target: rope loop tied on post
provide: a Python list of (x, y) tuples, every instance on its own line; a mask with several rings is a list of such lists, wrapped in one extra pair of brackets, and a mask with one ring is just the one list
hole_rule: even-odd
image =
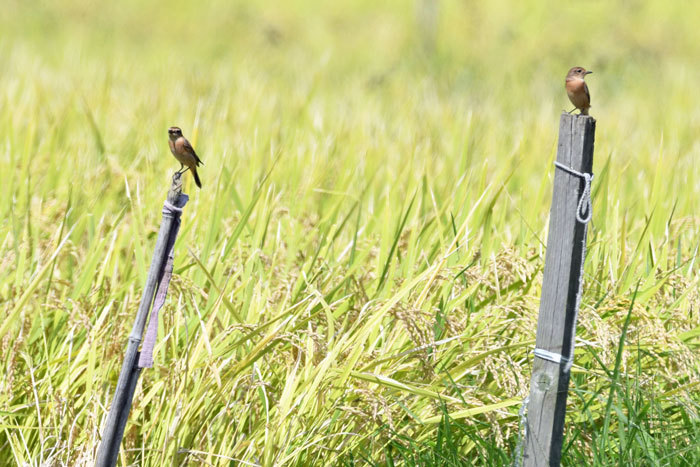
[(578, 177), (584, 179), (584, 188), (580, 197), (576, 212), (576, 217), (577, 221), (583, 224), (587, 224), (591, 220), (592, 216), (591, 185), (593, 178), (593, 174), (579, 172), (556, 161), (553, 163), (557, 168), (561, 169), (570, 174)]
[(558, 364), (562, 362), (562, 361), (568, 363), (570, 359), (559, 354), (545, 350), (546, 349), (534, 348), (534, 355), (539, 358)]
[(179, 207), (171, 203), (167, 200), (166, 200), (163, 207), (162, 214), (164, 215), (168, 215), (179, 218), (181, 215), (183, 211), (183, 207)]

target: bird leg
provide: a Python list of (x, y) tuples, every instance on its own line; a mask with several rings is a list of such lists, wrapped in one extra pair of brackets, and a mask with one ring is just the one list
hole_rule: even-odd
[(184, 173), (190, 169), (189, 165), (188, 167), (181, 171), (180, 173)]

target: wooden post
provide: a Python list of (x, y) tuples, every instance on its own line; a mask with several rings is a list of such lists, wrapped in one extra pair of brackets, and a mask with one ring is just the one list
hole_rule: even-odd
[(587, 232), (587, 222), (580, 222), (590, 215), (581, 203), (581, 197), (586, 195), (586, 180), (580, 175), (592, 173), (595, 121), (591, 116), (573, 115), (563, 113), (560, 120), (559, 138), (553, 190), (545, 264), (536, 338), (536, 348), (527, 413), (525, 448), (523, 458), (523, 466), (560, 466), (566, 404), (575, 334), (576, 319), (580, 297)]
[[(119, 450), (132, 402), (134, 392), (141, 370), (137, 365), (139, 353), (138, 349), (141, 342), (149, 311), (154, 298), (159, 279), (162, 273), (169, 251), (166, 251), (176, 216), (164, 212), (152, 261), (147, 278), (139, 308), (129, 338), (121, 371), (117, 384), (112, 404), (104, 427), (95, 465), (99, 467), (110, 467), (116, 465)], [(181, 173), (177, 173), (173, 176), (172, 184), (167, 197), (167, 202), (180, 209), (187, 201), (187, 196), (181, 195), (182, 189)]]

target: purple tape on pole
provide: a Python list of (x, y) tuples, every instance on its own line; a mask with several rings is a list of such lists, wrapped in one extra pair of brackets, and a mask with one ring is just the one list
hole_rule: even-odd
[(161, 272), (153, 306), (150, 314), (148, 327), (143, 342), (138, 364), (138, 368), (151, 368), (153, 365), (153, 351), (157, 337), (158, 321), (158, 314), (164, 303), (167, 295), (168, 288), (172, 275), (174, 259), (174, 244), (179, 231), (182, 208), (188, 201), (188, 195), (180, 194), (177, 202), (177, 206), (170, 203), (166, 200), (163, 209), (163, 215), (169, 215), (175, 218), (169, 234), (166, 251), (168, 255), (167, 259)]

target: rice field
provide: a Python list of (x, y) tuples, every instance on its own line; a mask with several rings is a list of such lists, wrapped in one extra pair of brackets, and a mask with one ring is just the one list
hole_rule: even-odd
[(167, 127), (179, 125), (203, 161), (201, 191), (185, 173), (186, 205), (175, 250), (175, 272), (160, 320), (154, 367), (141, 374), (120, 454), (119, 465), (342, 465), (509, 465), (515, 460), (520, 432), (518, 411), (529, 390), (560, 113), (572, 109), (563, 87), (566, 70), (577, 64), (595, 72), (587, 77), (597, 128), (594, 165), (593, 207), (562, 458), (564, 465), (700, 465), (700, 258), (700, 86), (700, 31), (696, 25), (700, 4), (659, 1), (595, 2), (431, 0), (370, 2), (366, 0), (310, 1), (115, 2), (6, 0), (0, 20), (0, 303), (0, 465), (92, 465), (149, 265), (172, 172), (180, 167), (167, 148)]

